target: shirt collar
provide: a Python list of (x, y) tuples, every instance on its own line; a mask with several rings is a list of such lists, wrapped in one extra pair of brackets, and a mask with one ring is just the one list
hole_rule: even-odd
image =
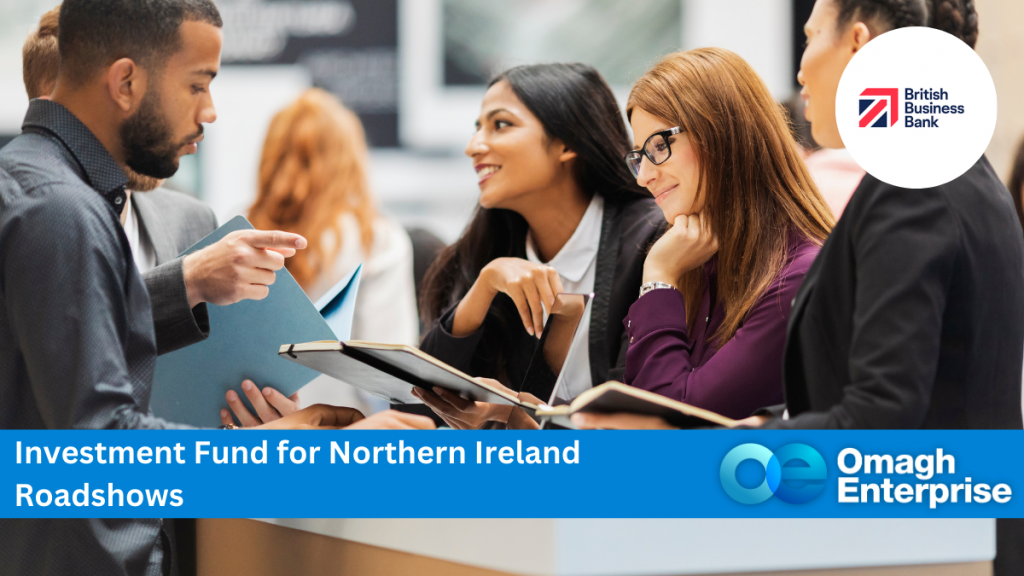
[[(595, 194), (576, 229), (561, 250), (546, 264), (554, 268), (565, 279), (572, 282), (580, 281), (596, 257), (600, 241), (603, 216), (603, 199), (599, 194)], [(542, 263), (536, 252), (532, 237), (528, 232), (526, 240), (526, 254), (529, 261), (537, 263)]]
[(127, 229), (128, 225), (135, 226), (135, 216), (132, 198), (132, 195), (128, 194), (124, 203), (125, 218), (125, 222), (123, 226)]
[(90, 186), (103, 196), (119, 215), (126, 198), (125, 187), (128, 181), (126, 175), (104, 146), (86, 126), (72, 113), (60, 104), (49, 100), (35, 99), (30, 102), (22, 128), (40, 128), (53, 134), (63, 143), (80, 164)]

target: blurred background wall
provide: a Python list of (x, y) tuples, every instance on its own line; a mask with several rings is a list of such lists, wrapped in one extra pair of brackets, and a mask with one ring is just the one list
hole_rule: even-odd
[(980, 25), (979, 39), (976, 48), (992, 74), (998, 96), (998, 118), (995, 133), (987, 153), (989, 159), (1004, 181), (1009, 177), (1014, 152), (1024, 136), (1024, 0), (976, 0)]
[[(631, 83), (660, 57), (673, 50), (712, 45), (730, 48), (749, 60), (781, 101), (796, 91), (795, 76), (803, 43), (802, 27), (814, 0), (418, 0), (218, 0), (225, 22), (222, 72), (211, 88), (219, 115), (195, 157), (187, 157), (171, 186), (206, 200), (223, 221), (245, 210), (254, 197), (258, 159), (267, 125), (273, 114), (308, 86), (320, 86), (336, 94), (363, 119), (372, 148), (372, 182), (383, 211), (408, 226), (427, 228), (448, 242), (456, 238), (476, 204), (476, 177), (462, 149), (469, 138), (488, 77), (511, 65), (547, 61), (582, 61), (596, 66), (612, 84), (623, 106)], [(994, 166), (1006, 177), (1014, 148), (1024, 132), (1024, 33), (1024, 3), (1019, 0), (977, 0), (981, 29), (978, 51), (993, 73), (999, 95), (999, 124), (988, 154)], [(55, 5), (55, 0), (0, 0), (0, 145), (19, 132), (27, 101), (21, 82), (21, 45), (41, 14)]]

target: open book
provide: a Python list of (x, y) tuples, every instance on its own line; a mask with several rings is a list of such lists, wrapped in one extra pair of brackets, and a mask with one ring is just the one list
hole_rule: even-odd
[(413, 387), (429, 388), (437, 386), (456, 393), (474, 401), (523, 406), (515, 392), (472, 377), (411, 346), (354, 341), (321, 341), (299, 344), (281, 345), (279, 356), (353, 385), (392, 403), (417, 404), (421, 401), (411, 394)]
[(391, 403), (413, 404), (421, 401), (411, 394), (414, 387), (429, 389), (436, 386), (475, 401), (517, 406), (527, 409), (529, 414), (546, 403), (555, 403), (561, 389), (565, 389), (569, 370), (563, 370), (563, 366), (571, 366), (586, 347), (584, 331), (577, 329), (590, 309), (593, 295), (562, 293), (557, 296), (549, 312), (545, 327), (523, 382), (510, 384), (519, 388), (511, 389), (499, 384), (472, 377), (414, 347), (361, 341), (323, 341), (284, 345), (279, 348), (279, 356), (360, 388)]
[(578, 396), (569, 404), (557, 406), (543, 406), (537, 409), (536, 414), (538, 418), (550, 418), (551, 423), (574, 429), (569, 417), (575, 413), (630, 413), (660, 417), (668, 423), (681, 428), (690, 428), (717, 425), (727, 427), (734, 427), (736, 421), (710, 411), (667, 398), (658, 394), (626, 385), (618, 382), (607, 382), (584, 392)]

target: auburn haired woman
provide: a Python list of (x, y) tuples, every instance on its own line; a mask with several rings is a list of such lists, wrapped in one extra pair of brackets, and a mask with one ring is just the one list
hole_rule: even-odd
[(803, 279), (834, 223), (832, 213), (813, 183), (801, 159), (784, 114), (757, 73), (741, 57), (725, 49), (705, 48), (668, 55), (635, 83), (626, 107), (633, 130), (636, 149), (625, 157), (638, 183), (651, 193), (672, 227), (653, 247), (645, 260), (640, 295), (624, 321), (629, 342), (625, 379), (626, 383), (734, 418), (748, 417), (755, 409), (783, 401), (782, 355), (791, 303)]
[(368, 154), (363, 127), (358, 117), (332, 95), (320, 89), (310, 89), (274, 117), (268, 130), (259, 167), (258, 196), (248, 215), (255, 228), (280, 229), (302, 234), (310, 241), (307, 249), (288, 260), (287, 268), (313, 301), (318, 299), (362, 261), (364, 270), (352, 331), (353, 339), (416, 345), (418, 332), (412, 272), (412, 248), (408, 235), (401, 226), (379, 215), (368, 184), (367, 171)]
[[(308, 241), (308, 247), (289, 259), (285, 266), (314, 302), (362, 262), (363, 270), (351, 332), (352, 339), (389, 343), (417, 345), (419, 332), (413, 275), (412, 244), (404, 228), (378, 214), (367, 180), (368, 151), (360, 119), (334, 96), (320, 89), (310, 89), (273, 117), (264, 144), (259, 169), (258, 194), (248, 216), (257, 229), (276, 229), (302, 234)], [(359, 391), (336, 382), (325, 383), (318, 381), (302, 390), (302, 404), (320, 403), (353, 406), (367, 413), (387, 407)], [(296, 405), (268, 386), (261, 394), (249, 381), (242, 388), (264, 422), (296, 409)], [(229, 405), (245, 426), (257, 423), (234, 392), (227, 393)]]

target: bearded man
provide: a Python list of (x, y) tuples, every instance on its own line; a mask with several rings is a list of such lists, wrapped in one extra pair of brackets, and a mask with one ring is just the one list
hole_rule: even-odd
[[(159, 180), (174, 175), (182, 155), (196, 152), (205, 124), (217, 119), (209, 88), (220, 67), (221, 17), (211, 0), (66, 0), (59, 14), (60, 70), (50, 98), (31, 100), (21, 134), (0, 151), (0, 428), (101, 429), (157, 429), (181, 427), (150, 414), (149, 401), (157, 350), (150, 300), (120, 220), (128, 195), (125, 168)], [(173, 543), (161, 519), (4, 519), (0, 521), (0, 574), (65, 574), (159, 575), (172, 574)], [(246, 231), (227, 237), (229, 259), (247, 264), (213, 286), (226, 287), (225, 292), (188, 292), (188, 298), (215, 303), (265, 297), (285, 258), (306, 245), (302, 237), (281, 232)], [(263, 426), (270, 428), (348, 427), (409, 429), (434, 427), (431, 420), (387, 411), (368, 418), (351, 409), (315, 405)], [(238, 274), (249, 274), (250, 281), (238, 282)], [(200, 265), (198, 278), (211, 278)]]

